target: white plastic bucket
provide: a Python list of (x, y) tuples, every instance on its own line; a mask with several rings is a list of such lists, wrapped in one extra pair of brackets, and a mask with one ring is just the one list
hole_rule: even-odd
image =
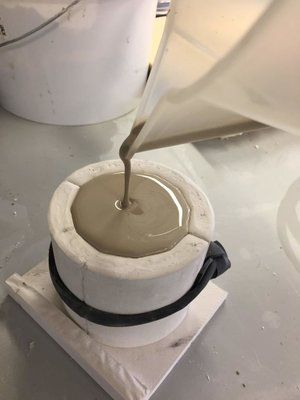
[[(80, 125), (96, 123), (122, 115), (135, 108), (143, 91), (146, 79), (153, 24), (155, 16), (157, 0), (82, 0), (65, 14), (38, 32), (14, 44), (0, 48), (0, 105), (16, 115), (39, 122), (67, 125)], [(70, 4), (72, 0), (2, 0), (0, 4), (1, 28), (0, 43), (25, 33), (38, 26)]]

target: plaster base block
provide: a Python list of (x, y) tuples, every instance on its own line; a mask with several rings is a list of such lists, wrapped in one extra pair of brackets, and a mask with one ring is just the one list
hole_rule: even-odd
[(6, 280), (10, 295), (49, 335), (115, 400), (145, 400), (149, 399), (207, 324), (227, 297), (227, 293), (211, 282), (207, 286), (199, 296), (191, 304), (187, 315), (179, 327), (168, 336), (158, 342), (141, 347), (131, 348), (115, 348), (97, 343), (67, 316), (62, 304), (52, 285), (48, 271), (47, 261), (43, 261), (24, 275), (14, 274)]

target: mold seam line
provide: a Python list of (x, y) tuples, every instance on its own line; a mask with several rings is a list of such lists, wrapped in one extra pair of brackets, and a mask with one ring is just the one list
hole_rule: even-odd
[[(86, 302), (85, 279), (85, 274), (87, 267), (87, 266), (86, 262), (84, 262), (81, 269), (81, 279), (82, 297), (84, 302)], [(87, 319), (85, 319), (85, 330), (87, 334), (89, 334), (88, 323)]]

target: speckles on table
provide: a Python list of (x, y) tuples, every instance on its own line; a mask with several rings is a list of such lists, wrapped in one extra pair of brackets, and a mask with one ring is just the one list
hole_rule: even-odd
[(7, 36), (6, 30), (3, 24), (0, 24), (0, 38), (2, 36), (3, 37)]
[(185, 344), (190, 341), (191, 337), (190, 336), (186, 336), (188, 337), (181, 338), (177, 340), (172, 343), (171, 343), (169, 347), (172, 348), (176, 348)]
[[(235, 373), (236, 376), (240, 376), (241, 374), (239, 370), (236, 370)], [(246, 384), (243, 382), (242, 381), (241, 386), (242, 388), (246, 388)]]

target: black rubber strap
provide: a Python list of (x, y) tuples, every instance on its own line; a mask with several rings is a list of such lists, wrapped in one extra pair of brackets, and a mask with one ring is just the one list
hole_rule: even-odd
[(63, 282), (58, 273), (56, 266), (52, 245), (50, 245), (49, 254), (49, 265), (50, 275), (54, 286), (59, 295), (66, 305), (70, 307), (73, 311), (81, 317), (99, 325), (119, 327), (139, 325), (149, 323), (169, 316), (179, 311), (184, 308), (195, 299), (198, 294), (205, 288), (210, 279), (213, 279), (225, 272), (231, 265), (225, 250), (219, 242), (215, 241), (210, 243), (204, 263), (191, 289), (179, 299), (171, 304), (152, 311), (135, 314), (118, 314), (102, 311), (88, 305), (83, 301), (76, 297), (66, 286)]

